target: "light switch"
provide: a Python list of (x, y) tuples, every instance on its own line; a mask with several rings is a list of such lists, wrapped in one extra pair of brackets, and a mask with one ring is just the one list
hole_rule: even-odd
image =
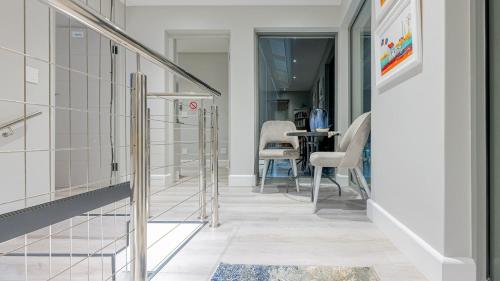
[(37, 84), (39, 83), (39, 70), (35, 68), (28, 66), (26, 66), (26, 81), (30, 83)]
[(83, 31), (75, 30), (77, 31), (72, 31), (71, 34), (73, 38), (77, 38), (81, 39), (85, 37), (85, 35)]
[(186, 148), (182, 148), (182, 154), (184, 155), (188, 154), (188, 149)]

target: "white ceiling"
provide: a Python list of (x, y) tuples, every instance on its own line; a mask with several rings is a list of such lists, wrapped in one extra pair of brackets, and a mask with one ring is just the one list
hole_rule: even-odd
[(341, 5), (342, 0), (126, 0), (127, 6), (337, 6)]

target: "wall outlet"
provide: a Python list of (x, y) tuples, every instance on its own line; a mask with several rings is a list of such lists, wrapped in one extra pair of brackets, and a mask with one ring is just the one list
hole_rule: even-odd
[(26, 66), (26, 80), (28, 83), (37, 84), (39, 83), (39, 70), (35, 68), (28, 66)]

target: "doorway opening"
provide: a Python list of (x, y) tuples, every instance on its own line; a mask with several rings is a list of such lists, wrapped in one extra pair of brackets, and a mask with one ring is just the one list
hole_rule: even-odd
[[(222, 96), (216, 97), (209, 101), (199, 101), (202, 105), (204, 103), (217, 105), (219, 110), (219, 161), (221, 166), (228, 167), (229, 151), (229, 73), (229, 63), (230, 41), (229, 34), (223, 31), (207, 34), (201, 33), (168, 34), (173, 38), (173, 47), (175, 51), (174, 58), (177, 64), (216, 88), (222, 93)], [(196, 122), (197, 116), (193, 114), (189, 106), (191, 100), (179, 100), (177, 106), (180, 121), (185, 123)], [(187, 145), (178, 150), (181, 160), (190, 161), (197, 158), (197, 144)], [(194, 86), (183, 79), (176, 79), (175, 86), (177, 92), (189, 92), (199, 90)], [(181, 132), (181, 141), (189, 141), (195, 138), (196, 130)]]
[[(336, 101), (336, 81), (335, 46), (336, 42), (334, 34), (258, 34), (258, 82), (259, 118), (258, 125), (260, 129), (266, 121), (292, 121), (298, 130), (310, 130), (310, 113), (320, 110), (326, 117), (325, 125), (335, 131)], [(270, 178), (281, 178), (290, 176), (291, 168), (288, 160), (275, 160), (270, 163), (267, 175)], [(299, 168), (306, 173), (310, 173), (307, 166), (307, 151), (305, 140), (300, 139), (300, 155)], [(331, 150), (335, 147), (334, 138), (324, 138), (318, 140), (318, 150)], [(263, 174), (264, 161), (259, 161), (259, 176)]]

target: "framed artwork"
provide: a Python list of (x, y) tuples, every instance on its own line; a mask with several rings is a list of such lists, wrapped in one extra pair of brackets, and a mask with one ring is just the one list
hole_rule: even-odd
[(420, 0), (400, 0), (377, 27), (375, 33), (376, 85), (380, 92), (384, 91), (420, 72), (422, 67), (422, 49)]
[(375, 19), (378, 24), (389, 11), (390, 9), (397, 0), (374, 0), (375, 2)]

